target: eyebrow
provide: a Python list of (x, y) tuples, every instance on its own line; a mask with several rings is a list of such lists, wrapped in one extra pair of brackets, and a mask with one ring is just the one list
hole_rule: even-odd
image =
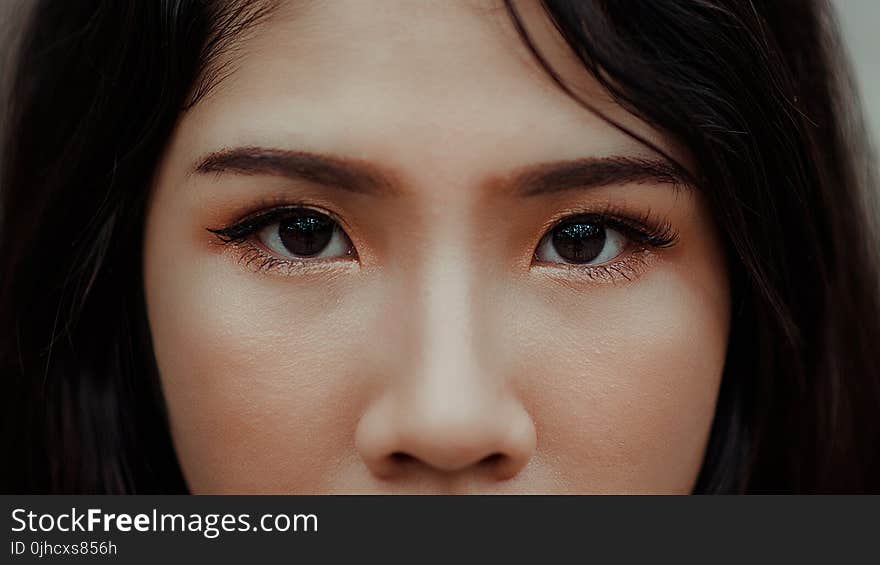
[(195, 170), (198, 173), (235, 173), (245, 175), (266, 175), (281, 176), (296, 180), (301, 180), (332, 188), (337, 188), (352, 192), (379, 195), (395, 194), (397, 182), (389, 174), (368, 163), (353, 159), (301, 151), (294, 151), (255, 147), (241, 147), (222, 150), (211, 154), (199, 162)]
[(669, 184), (687, 187), (692, 185), (688, 173), (679, 166), (663, 158), (620, 156), (590, 157), (573, 160), (545, 163), (528, 166), (511, 175), (512, 179), (508, 183), (513, 193), (522, 196), (533, 196), (551, 194), (576, 189), (596, 188), (613, 185), (643, 183)]
[[(281, 176), (356, 193), (380, 196), (400, 195), (400, 184), (392, 174), (366, 161), (326, 154), (256, 147), (239, 147), (214, 152), (198, 162), (194, 172), (203, 174), (216, 173)], [(687, 173), (679, 166), (664, 159), (623, 156), (593, 157), (528, 165), (501, 177), (501, 182), (511, 194), (526, 197), (611, 185), (651, 182), (684, 186), (692, 186)]]

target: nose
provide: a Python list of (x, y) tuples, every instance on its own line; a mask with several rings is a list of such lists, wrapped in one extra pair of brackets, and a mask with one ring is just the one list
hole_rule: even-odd
[(363, 460), (374, 475), (383, 479), (401, 478), (411, 474), (425, 473), (451, 476), (469, 472), (491, 480), (507, 480), (517, 475), (527, 463), (535, 450), (535, 430), (530, 417), (520, 405), (511, 399), (490, 396), (473, 397), (464, 389), (435, 394), (437, 388), (426, 387), (407, 399), (390, 393), (374, 403), (360, 421), (356, 436), (356, 446)]
[(401, 347), (393, 352), (394, 367), (385, 387), (363, 413), (356, 431), (355, 444), (362, 459), (374, 476), (386, 480), (429, 475), (448, 479), (470, 475), (481, 480), (501, 481), (513, 478), (525, 467), (535, 451), (536, 435), (532, 418), (515, 393), (510, 378), (503, 371), (503, 357), (493, 345), (500, 329), (490, 322), (491, 300), (479, 305), (465, 276), (453, 276), (447, 271), (443, 277), (431, 277), (431, 289), (418, 293), (419, 299), (409, 301), (411, 314), (400, 319), (406, 326), (400, 333)]

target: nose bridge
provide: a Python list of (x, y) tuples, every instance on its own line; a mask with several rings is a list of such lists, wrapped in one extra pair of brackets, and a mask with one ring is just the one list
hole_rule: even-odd
[(445, 238), (449, 245), (437, 246), (416, 284), (413, 311), (414, 316), (410, 358), (412, 365), (399, 392), (413, 396), (411, 400), (426, 403), (435, 408), (451, 407), (452, 402), (460, 407), (469, 399), (473, 402), (481, 400), (473, 395), (485, 393), (493, 384), (492, 369), (485, 354), (490, 348), (491, 330), (491, 315), (483, 301), (474, 259), (469, 256), (468, 246), (462, 243), (454, 244)]
[(503, 451), (506, 405), (500, 368), (495, 366), (488, 353), (492, 348), (492, 315), (485, 302), (476, 260), (460, 249), (466, 246), (446, 239), (442, 249), (435, 252), (419, 277), (413, 313), (415, 317), (410, 344), (412, 348), (409, 367), (397, 379), (394, 394), (397, 443), (399, 451), (441, 470), (450, 471), (466, 467)]

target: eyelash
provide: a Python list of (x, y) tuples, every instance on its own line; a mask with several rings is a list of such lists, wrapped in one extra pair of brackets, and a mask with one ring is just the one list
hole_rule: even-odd
[(589, 218), (607, 227), (621, 231), (630, 238), (643, 244), (655, 247), (667, 247), (674, 244), (678, 238), (678, 234), (669, 222), (655, 217), (650, 209), (639, 215), (634, 215), (623, 208), (612, 206), (607, 206), (598, 210), (594, 209), (580, 209), (568, 210), (561, 214), (544, 229), (544, 234), (572, 218), (577, 217)]
[(217, 229), (208, 229), (208, 231), (218, 236), (223, 243), (241, 243), (259, 230), (273, 223), (284, 219), (288, 213), (294, 210), (306, 209), (315, 210), (336, 220), (333, 215), (323, 210), (304, 204), (278, 206), (252, 214), (226, 227)]
[[(322, 208), (306, 203), (286, 203), (282, 204), (266, 202), (262, 204), (257, 212), (248, 214), (243, 218), (223, 228), (210, 228), (206, 230), (215, 235), (219, 244), (234, 247), (239, 253), (238, 260), (240, 264), (257, 272), (278, 272), (289, 275), (332, 267), (339, 262), (333, 259), (310, 259), (296, 260), (277, 257), (250, 240), (262, 229), (287, 218), (292, 211), (311, 210), (327, 216), (340, 226), (346, 225), (336, 215)], [(351, 257), (358, 258), (355, 252)]]
[[(638, 214), (634, 214), (621, 207), (608, 206), (598, 209), (569, 209), (553, 217), (541, 228), (539, 242), (548, 234), (565, 222), (575, 217), (587, 218), (607, 229), (617, 230), (627, 238), (629, 249), (609, 263), (594, 265), (538, 262), (540, 266), (566, 271), (572, 276), (598, 282), (630, 281), (641, 272), (652, 250), (672, 247), (678, 242), (679, 234), (668, 221), (655, 217), (651, 210)], [(259, 230), (284, 219), (294, 210), (310, 209), (326, 215), (340, 226), (345, 225), (336, 215), (324, 209), (306, 203), (280, 204), (267, 204), (261, 209), (223, 228), (208, 228), (220, 244), (233, 246), (240, 251), (238, 259), (241, 264), (258, 272), (279, 271), (290, 275), (307, 270), (326, 268), (339, 261), (332, 259), (314, 259), (294, 260), (275, 257), (259, 245), (250, 241)], [(532, 258), (537, 255), (537, 245)]]
[[(600, 225), (604, 228), (618, 231), (626, 237), (629, 248), (619, 256), (608, 263), (592, 265), (538, 262), (537, 266), (558, 271), (565, 271), (567, 276), (595, 282), (629, 282), (642, 273), (653, 250), (673, 247), (679, 241), (679, 233), (669, 221), (658, 217), (649, 209), (642, 213), (636, 214), (622, 207), (608, 205), (601, 208), (578, 208), (565, 210), (549, 220), (540, 231), (539, 243), (556, 228), (575, 217), (588, 219)], [(537, 261), (537, 248), (532, 258)]]

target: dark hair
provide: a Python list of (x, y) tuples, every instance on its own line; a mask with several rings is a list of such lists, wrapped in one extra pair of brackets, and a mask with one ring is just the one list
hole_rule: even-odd
[[(729, 253), (733, 311), (728, 354), (709, 444), (695, 492), (880, 492), (880, 278), (872, 176), (866, 138), (829, 6), (821, 1), (782, 0), (758, 3), (731, 0), (599, 1), (544, 0), (545, 10), (583, 66), (628, 110), (680, 143), (699, 166), (692, 179), (713, 210)], [(179, 114), (235, 69), (234, 44), (273, 10), (270, 2), (187, 0), (63, 2), (46, 0), (34, 5), (12, 74), (0, 189), (0, 367), (4, 381), (4, 492), (186, 492), (171, 442), (144, 307), (141, 252), (145, 203), (155, 170)], [(566, 82), (544, 59), (511, 1), (507, 9), (527, 45), (554, 81), (576, 99)]]

